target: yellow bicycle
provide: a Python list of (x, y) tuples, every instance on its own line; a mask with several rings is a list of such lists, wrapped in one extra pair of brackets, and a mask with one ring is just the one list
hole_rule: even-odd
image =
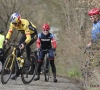
[(2, 70), (1, 76), (1, 80), (2, 84), (6, 84), (9, 80), (11, 76), (12, 75), (16, 73), (17, 69), (21, 70), (20, 71), (22, 81), (24, 84), (28, 84), (31, 83), (31, 82), (33, 79), (36, 73), (37, 63), (37, 59), (34, 54), (34, 52), (31, 52), (30, 58), (31, 60), (31, 66), (30, 64), (29, 69), (26, 69), (25, 65), (26, 59), (23, 55), (25, 51), (23, 51), (20, 57), (17, 57), (16, 54), (16, 50), (18, 47), (18, 46), (11, 43), (9, 44), (14, 47), (14, 48), (11, 54), (7, 57), (3, 67)]

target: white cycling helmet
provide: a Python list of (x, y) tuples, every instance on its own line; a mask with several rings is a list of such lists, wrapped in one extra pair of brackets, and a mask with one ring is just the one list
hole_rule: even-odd
[(20, 21), (21, 17), (22, 16), (18, 13), (13, 13), (10, 18), (10, 20), (12, 23), (16, 23), (16, 24)]

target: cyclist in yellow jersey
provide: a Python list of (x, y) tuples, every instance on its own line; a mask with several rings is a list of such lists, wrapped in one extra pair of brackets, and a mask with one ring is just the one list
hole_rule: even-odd
[[(13, 13), (10, 18), (10, 22), (11, 21), (9, 29), (7, 34), (6, 37), (5, 43), (7, 43), (9, 39), (10, 39), (12, 34), (15, 29), (22, 33), (22, 35), (18, 43), (20, 49), (22, 49), (26, 48), (26, 52), (27, 56), (26, 66), (29, 67), (30, 63), (30, 53), (31, 51), (30, 46), (36, 41), (37, 37), (37, 31), (36, 26), (27, 20), (25, 19), (21, 19), (21, 15), (18, 13)], [(16, 53), (17, 57), (20, 57), (21, 54), (19, 49), (15, 51), (17, 52)], [(19, 76), (18, 74), (17, 76)]]
[(4, 37), (3, 32), (5, 31), (1, 30), (0, 31), (0, 60), (2, 63), (3, 64), (4, 64), (3, 55), (4, 57), (4, 53), (3, 44), (5, 39), (5, 35)]

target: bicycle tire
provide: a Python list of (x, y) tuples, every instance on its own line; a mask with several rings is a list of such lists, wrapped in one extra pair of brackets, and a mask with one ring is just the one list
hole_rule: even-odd
[(2, 67), (1, 80), (2, 84), (6, 84), (9, 80), (12, 74), (12, 72), (14, 64), (13, 55), (12, 54), (8, 56), (5, 61), (3, 68)]
[[(47, 57), (47, 60), (45, 60), (44, 67), (44, 73), (45, 81), (48, 82), (49, 81), (50, 71), (50, 61)], [(47, 68), (47, 64), (48, 62), (48, 66)]]
[[(33, 55), (30, 56), (31, 61), (31, 65), (29, 70), (27, 71), (25, 68), (25, 62), (21, 72), (21, 77), (22, 81), (24, 84), (28, 84), (31, 83), (34, 78), (34, 77), (36, 73), (37, 64), (37, 60), (35, 56)], [(25, 58), (25, 60), (26, 60), (26, 59)]]

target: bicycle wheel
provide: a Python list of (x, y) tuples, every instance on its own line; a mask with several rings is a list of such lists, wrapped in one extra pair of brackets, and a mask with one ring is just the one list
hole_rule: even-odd
[(44, 63), (44, 73), (45, 81), (48, 82), (49, 81), (50, 71), (50, 61), (47, 57), (47, 59)]
[(13, 69), (14, 63), (14, 59), (12, 54), (8, 56), (4, 64), (1, 75), (1, 80), (2, 84), (6, 84), (9, 80), (11, 76)]
[[(25, 64), (25, 62), (23, 67), (22, 70), (21, 76), (22, 82), (25, 84), (27, 84), (31, 83), (32, 79), (33, 80), (36, 73), (37, 64), (37, 60), (35, 56), (30, 56), (31, 61), (31, 65), (30, 65), (29, 69), (26, 69)], [(25, 58), (25, 60), (26, 60), (26, 59)]]

